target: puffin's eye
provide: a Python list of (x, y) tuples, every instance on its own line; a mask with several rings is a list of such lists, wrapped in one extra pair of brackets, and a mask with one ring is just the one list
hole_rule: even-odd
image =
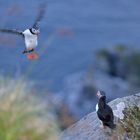
[(33, 28), (32, 27), (32, 32), (36, 32), (37, 31)]

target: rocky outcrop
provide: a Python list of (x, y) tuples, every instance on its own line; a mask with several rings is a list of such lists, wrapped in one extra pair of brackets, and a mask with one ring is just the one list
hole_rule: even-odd
[[(89, 114), (76, 123), (74, 124), (64, 131), (62, 133), (60, 137), (61, 140), (126, 140), (130, 140), (133, 138), (129, 138), (128, 135), (128, 134), (125, 130), (120, 132), (120, 121), (123, 122), (127, 116), (124, 115), (126, 115), (125, 110), (130, 108), (134, 106), (138, 106), (136, 107), (140, 108), (140, 94), (137, 94), (133, 95), (121, 98), (118, 98), (110, 102), (109, 104), (112, 108), (116, 117), (115, 116), (115, 121), (117, 125), (117, 126), (116, 130), (113, 130), (113, 131), (108, 128), (106, 129), (102, 129), (98, 126), (100, 126), (100, 122), (98, 118), (97, 117), (96, 112), (93, 112)], [(137, 140), (136, 135), (133, 139), (134, 140), (136, 139)], [(129, 134), (131, 133), (130, 131)], [(131, 119), (130, 121), (132, 121)], [(135, 130), (137, 130), (136, 128)], [(129, 129), (129, 126), (128, 127)], [(134, 128), (133, 129), (134, 131)]]

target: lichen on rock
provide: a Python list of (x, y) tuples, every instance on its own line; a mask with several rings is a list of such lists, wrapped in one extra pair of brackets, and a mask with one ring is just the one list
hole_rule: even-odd
[(116, 108), (118, 109), (113, 110), (114, 116), (115, 116), (120, 119), (123, 119), (124, 118), (124, 114), (123, 111), (125, 108), (125, 103), (124, 102), (120, 102), (120, 103), (116, 105)]

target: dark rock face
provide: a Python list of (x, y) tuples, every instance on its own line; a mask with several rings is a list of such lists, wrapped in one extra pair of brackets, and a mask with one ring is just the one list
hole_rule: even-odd
[[(116, 130), (112, 130), (108, 128), (106, 129), (102, 129), (98, 126), (100, 126), (100, 122), (97, 116), (96, 112), (92, 112), (83, 118), (78, 122), (73, 125), (63, 132), (62, 133), (60, 137), (61, 140), (123, 140), (128, 139), (126, 140), (131, 140), (131, 138), (128, 138), (126, 133), (120, 135), (119, 131), (117, 130), (118, 128), (117, 126)], [(122, 122), (125, 116), (124, 111), (124, 109), (132, 106), (135, 105), (140, 108), (140, 94), (135, 94), (137, 95), (133, 95), (121, 98), (118, 98), (108, 104), (113, 108), (114, 114), (116, 114), (115, 118), (115, 122), (118, 126), (120, 119)], [(133, 140), (135, 140), (134, 138)]]

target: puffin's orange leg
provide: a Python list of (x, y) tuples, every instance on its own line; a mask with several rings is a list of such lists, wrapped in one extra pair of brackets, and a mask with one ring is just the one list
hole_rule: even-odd
[(27, 58), (30, 60), (38, 59), (39, 57), (39, 56), (36, 52), (32, 52), (32, 53), (27, 54)]
[(102, 125), (98, 126), (102, 129), (106, 129), (108, 127), (104, 125)]

